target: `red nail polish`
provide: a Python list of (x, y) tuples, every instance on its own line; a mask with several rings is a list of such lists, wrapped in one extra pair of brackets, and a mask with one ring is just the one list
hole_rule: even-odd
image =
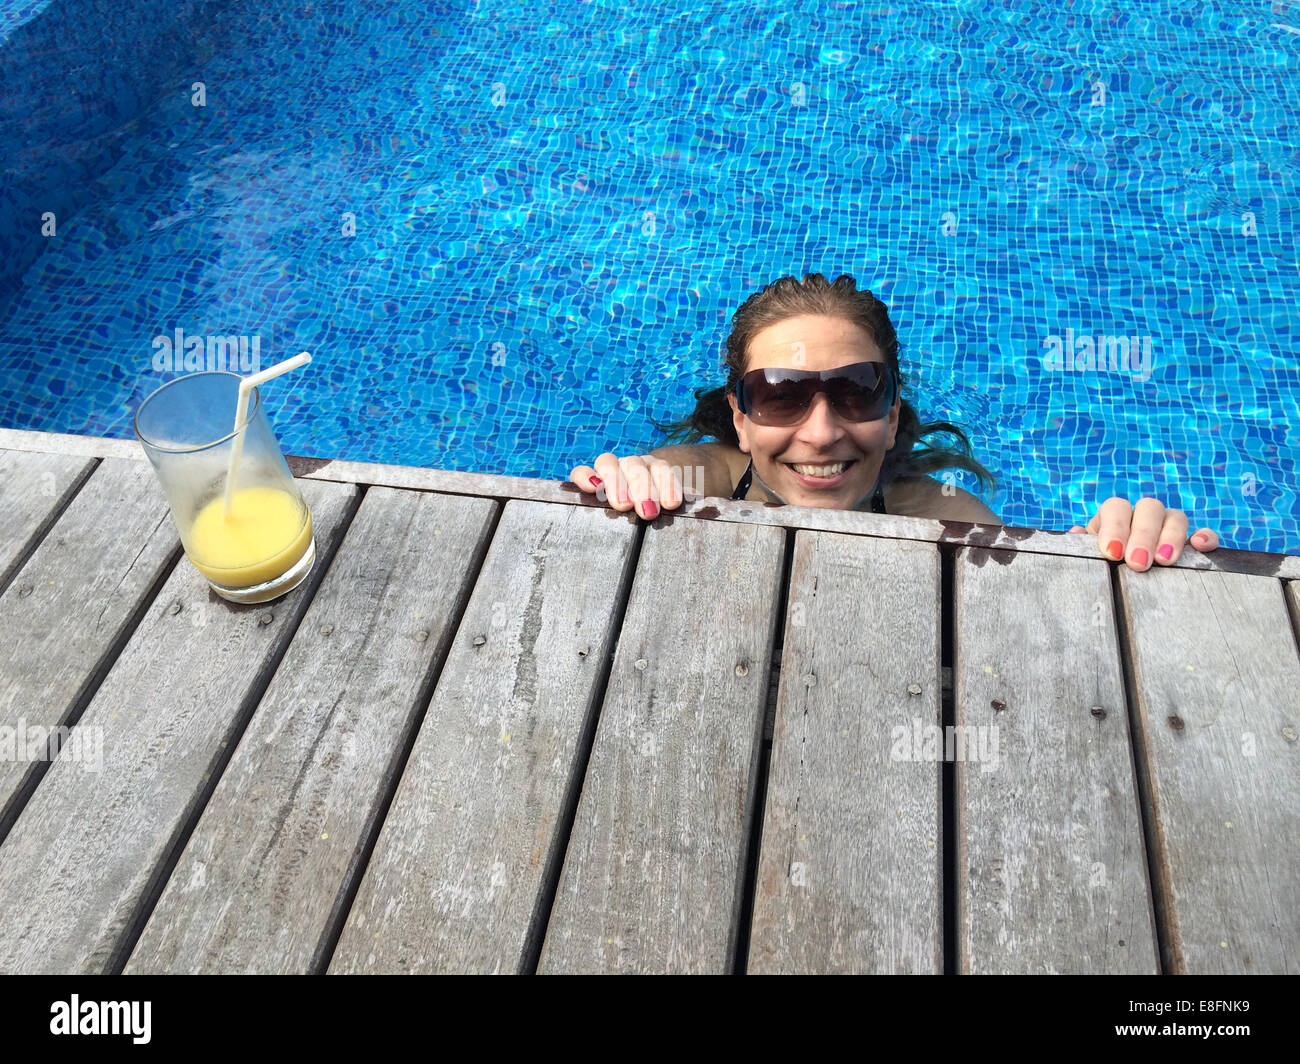
[(1123, 544), (1117, 540), (1111, 540), (1107, 547), (1107, 554), (1114, 560), (1120, 560), (1123, 555)]
[(1135, 566), (1139, 567), (1144, 567), (1148, 564), (1149, 558), (1148, 552), (1144, 549), (1138, 549), (1133, 552), (1131, 559)]
[(657, 504), (652, 501), (648, 500), (643, 505), (646, 519), (654, 519), (658, 514), (658, 509)]
[(1167, 561), (1172, 556), (1173, 548), (1171, 544), (1165, 544), (1158, 549), (1157, 553), (1160, 558)]
[(603, 482), (601, 478), (592, 476), (590, 480), (593, 487), (599, 488)]

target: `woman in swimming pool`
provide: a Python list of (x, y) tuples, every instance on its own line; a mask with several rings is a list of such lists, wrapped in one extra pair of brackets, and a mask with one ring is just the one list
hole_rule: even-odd
[[(682, 468), (702, 470), (703, 482), (694, 485), (700, 495), (996, 524), (999, 518), (976, 496), (925, 475), (945, 468), (963, 467), (992, 487), (996, 478), (973, 457), (963, 430), (947, 422), (922, 423), (913, 407), (902, 398), (897, 336), (883, 304), (846, 274), (832, 283), (820, 274), (807, 274), (802, 282), (787, 275), (749, 297), (735, 314), (726, 344), (728, 379), (724, 388), (696, 391), (697, 407), (689, 417), (665, 427), (670, 443), (647, 454), (619, 458), (608, 452), (571, 471), (570, 478), (582, 491), (607, 493), (609, 505), (620, 512), (633, 509), (646, 520), (682, 504)], [(1070, 532), (1096, 534), (1102, 554), (1142, 572), (1155, 563), (1173, 565), (1187, 541), (1188, 517), (1150, 497), (1133, 504), (1116, 496), (1103, 503), (1086, 528), (1075, 525)], [(955, 436), (959, 449), (915, 445), (936, 431)], [(1203, 527), (1191, 540), (1199, 551), (1216, 549), (1217, 534)], [(721, 442), (698, 443), (706, 435)]]

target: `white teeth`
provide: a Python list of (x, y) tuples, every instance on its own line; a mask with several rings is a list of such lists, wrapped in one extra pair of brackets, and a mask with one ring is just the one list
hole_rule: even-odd
[(840, 474), (847, 467), (848, 463), (842, 462), (824, 466), (800, 465), (791, 465), (795, 471), (803, 475), (830, 478)]

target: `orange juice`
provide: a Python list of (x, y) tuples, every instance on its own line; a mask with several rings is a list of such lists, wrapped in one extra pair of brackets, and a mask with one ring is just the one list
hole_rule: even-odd
[(191, 525), (187, 545), (187, 555), (198, 570), (213, 583), (230, 588), (244, 588), (274, 580), (295, 565), (314, 541), (310, 509), (289, 494), (275, 488), (259, 486), (236, 490), (232, 498), (230, 516), (224, 515), (224, 499), (220, 496), (203, 507)]

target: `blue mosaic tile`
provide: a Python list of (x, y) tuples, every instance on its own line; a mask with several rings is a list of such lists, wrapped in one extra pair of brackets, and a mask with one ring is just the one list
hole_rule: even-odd
[[(752, 291), (783, 273), (851, 273), (886, 302), (900, 333), (908, 396), (924, 419), (960, 422), (1003, 489), (986, 499), (1008, 524), (1064, 529), (1110, 494), (1154, 494), (1218, 530), (1226, 546), (1300, 553), (1300, 299), (1296, 256), (1300, 27), (1293, 16), (1244, 3), (1166, 5), (1163, 13), (1074, 2), (1026, 11), (984, 1), (892, 7), (806, 0), (610, 8), (574, 2), (544, 5), (391, 2), (131, 5), (137, 17), (95, 19), (108, 0), (0, 1), (0, 79), (43, 18), (93, 25), (94, 31), (50, 37), (43, 69), (80, 71), (82, 92), (33, 81), (0, 110), (6, 181), (0, 207), (9, 234), (34, 203), (60, 204), (60, 231), (24, 257), (0, 297), (0, 425), (130, 438), (133, 409), (158, 383), (156, 336), (258, 337), (263, 365), (309, 348), (314, 364), (266, 389), (267, 405), (286, 452), (560, 479), (602, 451), (644, 452), (662, 441), (650, 423), (687, 414), (696, 388), (721, 382), (718, 363), (730, 315)], [(1151, 373), (1052, 371), (1043, 364), (1047, 337), (1069, 331), (1150, 339)], [(146, 72), (137, 65), (156, 35), (167, 38), (164, 60)], [(37, 128), (44, 168), (27, 169)], [(191, 105), (192, 82), (205, 83), (206, 107)]]

